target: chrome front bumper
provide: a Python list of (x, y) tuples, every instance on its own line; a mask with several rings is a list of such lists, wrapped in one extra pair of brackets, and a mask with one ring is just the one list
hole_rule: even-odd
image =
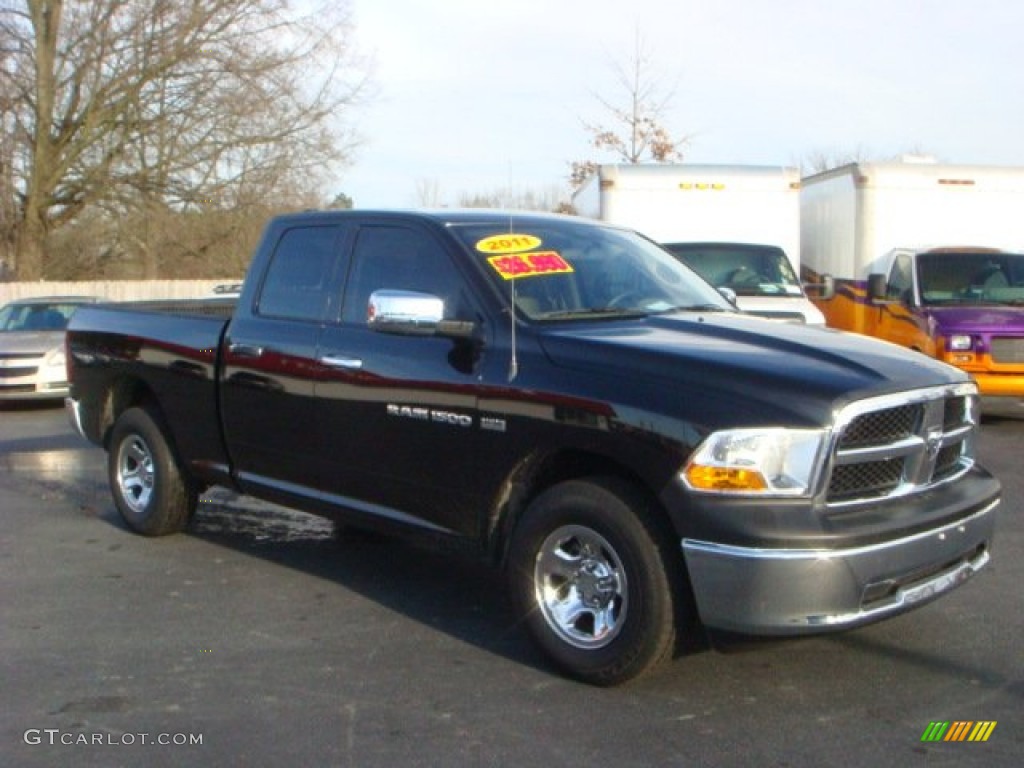
[(959, 586), (988, 563), (997, 500), (962, 521), (892, 541), (856, 548), (833, 550), (748, 548), (684, 539), (682, 545), (701, 619), (707, 627), (750, 634), (773, 635), (804, 634), (860, 625), (919, 606)]

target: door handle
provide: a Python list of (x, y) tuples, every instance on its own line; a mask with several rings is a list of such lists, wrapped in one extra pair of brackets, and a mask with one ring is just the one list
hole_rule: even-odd
[(328, 367), (349, 370), (360, 370), (363, 365), (362, 359), (335, 355), (326, 355), (319, 358), (320, 363)]
[(239, 343), (230, 343), (228, 348), (231, 354), (239, 357), (258, 358), (262, 356), (264, 351), (262, 346)]

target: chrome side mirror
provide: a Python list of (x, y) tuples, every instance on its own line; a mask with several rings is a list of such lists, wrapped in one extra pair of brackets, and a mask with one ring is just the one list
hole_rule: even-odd
[(831, 274), (822, 275), (822, 279), (820, 291), (820, 298), (824, 300), (833, 299), (836, 293), (835, 284), (835, 279)]
[(835, 283), (835, 278), (830, 274), (822, 274), (814, 277), (802, 283), (802, 286), (807, 294), (808, 298), (820, 300), (829, 300), (835, 297), (836, 292)]
[(373, 331), (403, 335), (428, 336), (440, 336), (455, 339), (473, 339), (476, 332), (476, 324), (470, 321), (444, 320), (444, 300), (431, 294), (403, 290), (381, 289), (371, 293), (367, 308), (367, 324)]
[(870, 301), (879, 303), (888, 301), (886, 276), (881, 273), (873, 273), (868, 276), (867, 287), (867, 294)]
[(438, 297), (429, 294), (407, 291), (382, 289), (373, 292), (369, 298), (367, 310), (367, 323), (375, 331), (412, 335), (433, 335), (444, 314), (444, 301)]

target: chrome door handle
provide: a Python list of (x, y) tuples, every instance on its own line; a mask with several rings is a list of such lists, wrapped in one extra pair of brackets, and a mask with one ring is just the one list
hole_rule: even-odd
[(259, 346), (240, 343), (232, 343), (228, 345), (230, 353), (239, 357), (258, 358), (263, 355), (264, 349)]
[(320, 363), (328, 367), (349, 370), (360, 370), (363, 365), (362, 359), (335, 355), (326, 355), (319, 358)]

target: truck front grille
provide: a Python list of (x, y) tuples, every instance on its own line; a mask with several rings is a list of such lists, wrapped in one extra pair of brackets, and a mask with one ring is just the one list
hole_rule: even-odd
[(920, 404), (897, 407), (875, 412), (869, 412), (856, 417), (843, 432), (842, 447), (851, 448), (890, 443), (904, 439), (915, 433), (918, 428), (923, 408)]
[(32, 352), (28, 353), (0, 353), (0, 379), (16, 379), (37, 375), (39, 363), (44, 354), (43, 352)]
[(903, 479), (903, 461), (894, 459), (857, 464), (836, 466), (829, 487), (829, 501), (868, 496), (884, 495), (896, 488)]
[(23, 378), (23, 377), (36, 375), (38, 371), (37, 367), (31, 366), (33, 367), (12, 367), (0, 368), (0, 378)]
[(921, 491), (959, 475), (973, 465), (974, 445), (978, 420), (978, 401), (976, 388), (972, 383), (916, 391), (902, 395), (888, 396), (855, 403), (843, 410), (839, 416), (834, 437), (826, 500), (831, 505), (850, 504)]
[(991, 355), (993, 362), (1000, 364), (1020, 364), (1024, 363), (1024, 338), (1020, 338), (999, 337), (991, 340)]
[(35, 385), (8, 385), (0, 384), (0, 393), (5, 394), (10, 394), (35, 392)]

